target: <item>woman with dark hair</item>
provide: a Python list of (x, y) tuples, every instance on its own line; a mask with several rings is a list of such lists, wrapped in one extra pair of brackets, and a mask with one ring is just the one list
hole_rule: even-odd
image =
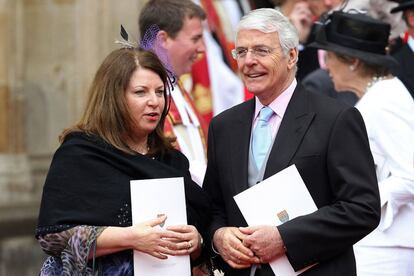
[(371, 233), (354, 246), (358, 275), (414, 275), (414, 235), (412, 229), (414, 218), (414, 173), (413, 169), (414, 151), (414, 102), (408, 90), (400, 80), (390, 74), (390, 68), (396, 62), (386, 53), (390, 31), (390, 25), (361, 14), (338, 12), (334, 12), (317, 35), (314, 46), (327, 50), (327, 68), (337, 91), (348, 90), (355, 92), (359, 99), (355, 107), (360, 111), (366, 125), (371, 151), (374, 158), (381, 200), (381, 220), (379, 226)]
[[(164, 136), (163, 125), (168, 112), (168, 76), (160, 60), (152, 52), (131, 48), (122, 48), (114, 51), (106, 57), (97, 72), (89, 92), (89, 97), (81, 120), (74, 126), (64, 131), (60, 138), (61, 144), (53, 158), (44, 187), (36, 236), (43, 250), (50, 256), (41, 268), (41, 275), (92, 275), (97, 270), (105, 275), (133, 275), (133, 257), (132, 250), (138, 250), (160, 259), (166, 259), (168, 255), (189, 255), (194, 263), (202, 258), (202, 236), (197, 229), (204, 229), (208, 219), (209, 202), (200, 187), (192, 181), (188, 170), (189, 164), (185, 156), (173, 148), (172, 141)], [(171, 226), (165, 230), (155, 226), (164, 224), (166, 215), (132, 226), (131, 218), (130, 180), (165, 178), (170, 177), (184, 177), (188, 225)]]

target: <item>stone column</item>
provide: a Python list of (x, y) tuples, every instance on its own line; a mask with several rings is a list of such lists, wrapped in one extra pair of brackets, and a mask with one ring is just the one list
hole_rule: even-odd
[[(33, 237), (36, 224), (42, 188), (53, 153), (59, 145), (58, 136), (64, 128), (74, 124), (79, 118), (84, 107), (88, 88), (99, 65), (110, 51), (118, 47), (113, 41), (119, 37), (120, 24), (123, 24), (132, 36), (136, 36), (138, 11), (145, 1), (127, 0), (0, 0), (0, 196), (0, 275), (34, 275), (38, 273), (43, 256)], [(23, 256), (21, 265), (16, 260), (15, 255)]]
[[(25, 104), (22, 92), (23, 58), (24, 39), (22, 35), (23, 31), (23, 0), (0, 0), (0, 124), (0, 275), (28, 275), (33, 273), (24, 273), (26, 265), (25, 263), (29, 258), (35, 266), (39, 266), (41, 257), (38, 246), (34, 247), (33, 231), (36, 223), (38, 200), (33, 198), (34, 187), (30, 172), (30, 165), (25, 145), (24, 132), (25, 125), (23, 118)], [(10, 253), (14, 254), (14, 258), (8, 258)], [(31, 257), (34, 252), (37, 257)], [(21, 263), (16, 263), (16, 260), (21, 260)], [(26, 234), (29, 237), (21, 237)], [(15, 258), (19, 255), (23, 258)]]
[(0, 0), (0, 39), (3, 43), (0, 43), (0, 153), (4, 153), (8, 151), (9, 135), (9, 93), (8, 68), (9, 64), (8, 59), (8, 49), (9, 45), (7, 42), (9, 38), (9, 34), (8, 30), (9, 24), (9, 17), (6, 0)]
[(4, 206), (16, 200), (29, 201), (31, 196), (30, 191), (32, 189), (27, 155), (25, 151), (23, 136), (24, 123), (22, 118), (24, 103), (21, 93), (21, 74), (20, 70), (21, 50), (19, 40), (21, 32), (21, 0), (14, 1), (0, 0), (0, 38), (3, 43), (0, 44), (0, 205)]

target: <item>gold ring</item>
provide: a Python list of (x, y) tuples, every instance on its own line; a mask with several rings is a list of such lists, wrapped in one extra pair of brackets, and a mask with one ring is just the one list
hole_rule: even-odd
[(192, 246), (192, 242), (190, 241), (188, 241), (188, 248), (189, 250)]

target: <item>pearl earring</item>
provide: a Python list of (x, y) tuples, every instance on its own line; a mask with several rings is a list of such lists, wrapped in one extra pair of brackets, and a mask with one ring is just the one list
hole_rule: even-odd
[(355, 70), (355, 66), (354, 65), (350, 65), (349, 67), (350, 71), (354, 71)]

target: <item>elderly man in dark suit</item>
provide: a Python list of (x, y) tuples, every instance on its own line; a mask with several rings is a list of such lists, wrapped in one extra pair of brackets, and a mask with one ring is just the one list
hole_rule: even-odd
[(403, 18), (407, 24), (408, 30), (408, 36), (404, 44), (399, 51), (397, 51), (394, 55), (398, 62), (399, 62), (399, 66), (394, 69), (393, 72), (404, 84), (410, 92), (414, 98), (414, 0), (399, 0), (399, 5), (391, 10), (391, 13), (403, 12)]
[[(257, 9), (244, 16), (237, 27), (236, 48), (232, 51), (247, 89), (255, 95), (253, 99), (227, 110), (213, 119), (210, 125), (208, 141), (208, 166), (203, 187), (213, 201), (213, 219), (209, 229), (212, 249), (219, 255), (212, 259), (228, 275), (246, 276), (251, 275), (269, 276), (274, 275), (268, 263), (286, 254), (293, 268), (299, 270), (312, 264), (316, 264), (302, 275), (357, 275), (352, 245), (369, 233), (378, 225), (380, 214), (380, 203), (374, 165), (364, 124), (360, 114), (355, 108), (344, 105), (333, 99), (307, 92), (295, 79), (296, 65), (298, 57), (298, 37), (296, 31), (287, 18), (274, 9)], [(277, 227), (270, 225), (248, 226), (232, 197), (294, 163), (296, 166), (318, 208), (314, 213), (292, 219)], [(289, 182), (277, 184), (289, 187)]]

